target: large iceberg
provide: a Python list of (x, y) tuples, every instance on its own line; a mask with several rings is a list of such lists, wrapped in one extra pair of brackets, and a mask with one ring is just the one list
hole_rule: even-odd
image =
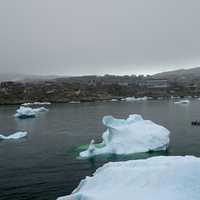
[(95, 145), (93, 139), (91, 142), (88, 149), (80, 153), (80, 157), (86, 158), (101, 154), (116, 154), (120, 155), (125, 154), (139, 153), (143, 152), (154, 151), (166, 150), (169, 144), (169, 137), (170, 133), (169, 130), (149, 120), (144, 120), (141, 115), (128, 115), (130, 116), (126, 119), (116, 119), (111, 116), (107, 116), (103, 117), (103, 123), (107, 128), (102, 137), (103, 141), (101, 144)]
[(200, 200), (200, 158), (189, 156), (181, 157), (183, 156), (164, 156), (162, 157), (157, 157), (141, 160), (107, 163), (96, 171), (92, 177), (87, 177), (80, 182), (79, 186), (75, 189), (71, 195), (59, 198), (56, 200), (128, 200)]
[(22, 106), (26, 106), (37, 105), (49, 105), (52, 103), (48, 102), (30, 102), (26, 103), (23, 103)]
[(48, 111), (49, 110), (44, 107), (35, 108), (20, 106), (19, 110), (18, 108), (15, 115), (15, 117), (22, 118), (31, 118), (36, 116), (36, 114), (37, 114), (44, 111)]
[(8, 136), (7, 136), (0, 134), (0, 140), (16, 139), (19, 139), (27, 136), (28, 133), (26, 132), (17, 132), (13, 134), (12, 134)]

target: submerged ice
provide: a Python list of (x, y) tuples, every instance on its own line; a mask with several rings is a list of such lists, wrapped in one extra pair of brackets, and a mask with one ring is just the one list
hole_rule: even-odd
[(13, 134), (7, 136), (0, 134), (0, 140), (16, 139), (19, 139), (27, 136), (28, 133), (26, 132), (17, 132)]
[(78, 200), (82, 199), (87, 200), (128, 200), (132, 199), (139, 200), (200, 200), (200, 159), (192, 156), (164, 156), (162, 157), (157, 157), (141, 160), (107, 163), (96, 171), (92, 177), (87, 177), (80, 182), (79, 186), (75, 189), (71, 195), (59, 198), (56, 200)]
[(103, 123), (108, 129), (103, 133), (102, 137), (103, 141), (100, 145), (95, 145), (95, 144), (93, 139), (90, 144), (88, 149), (80, 153), (80, 157), (90, 157), (101, 154), (128, 154), (145, 152), (152, 151), (166, 150), (169, 144), (169, 137), (170, 133), (168, 129), (153, 122), (149, 120), (144, 120), (141, 115), (131, 115), (126, 119), (117, 119), (111, 116), (107, 116), (103, 117)]
[(44, 111), (48, 111), (49, 110), (44, 107), (35, 108), (20, 106), (19, 110), (18, 108), (15, 115), (15, 117), (22, 118), (26, 118), (35, 117), (36, 115), (37, 114)]

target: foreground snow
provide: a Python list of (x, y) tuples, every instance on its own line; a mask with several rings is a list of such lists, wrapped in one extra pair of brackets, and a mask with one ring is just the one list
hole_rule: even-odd
[(22, 106), (26, 106), (37, 105), (50, 105), (52, 103), (48, 102), (34, 102), (30, 103), (23, 103)]
[(48, 111), (49, 110), (44, 107), (35, 108), (20, 106), (19, 110), (18, 108), (15, 115), (15, 117), (22, 118), (26, 118), (35, 117), (36, 115), (37, 114), (44, 111)]
[(103, 141), (101, 144), (95, 145), (93, 139), (91, 142), (88, 149), (80, 153), (80, 157), (91, 157), (100, 154), (130, 154), (134, 153), (147, 152), (152, 150), (157, 151), (162, 150), (166, 150), (169, 144), (169, 137), (170, 131), (165, 128), (149, 120), (144, 120), (141, 115), (129, 115), (128, 119), (124, 120), (125, 119), (116, 119), (111, 116), (107, 116), (103, 117), (103, 124), (108, 128), (103, 134), (102, 139), (103, 137)]
[(19, 139), (27, 136), (28, 133), (26, 132), (17, 132), (13, 134), (12, 134), (8, 136), (7, 136), (0, 134), (0, 140), (16, 139)]
[(191, 102), (188, 100), (181, 100), (173, 103), (176, 104), (187, 104)]
[(105, 165), (97, 170), (93, 177), (86, 177), (86, 179), (81, 181), (78, 187), (74, 190), (72, 194), (68, 196), (59, 198), (56, 200), (200, 200), (200, 159), (192, 156), (187, 156), (183, 157), (179, 156), (170, 156), (168, 157), (155, 157), (143, 160), (139, 160), (122, 162), (112, 162)]

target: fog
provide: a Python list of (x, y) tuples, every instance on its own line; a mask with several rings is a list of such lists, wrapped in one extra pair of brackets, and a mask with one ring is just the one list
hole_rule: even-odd
[(0, 73), (18, 73), (48, 75), (73, 75), (96, 74), (150, 74), (162, 71), (200, 66), (200, 19), (200, 1), (192, 0), (170, 0), (166, 1), (156, 0), (149, 1), (145, 0), (75, 0), (71, 1), (67, 0), (1, 0), (0, 3)]

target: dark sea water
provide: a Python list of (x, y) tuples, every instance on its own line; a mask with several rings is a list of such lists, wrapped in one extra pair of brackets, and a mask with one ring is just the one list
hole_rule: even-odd
[[(200, 156), (200, 126), (195, 127), (191, 126), (191, 121), (196, 119), (200, 120), (200, 101), (194, 100), (188, 105), (174, 105), (172, 101), (156, 101), (136, 102), (132, 103), (124, 102), (85, 103), (77, 104), (53, 104), (49, 106), (49, 111), (35, 118), (23, 120), (15, 119), (13, 115), (18, 106), (0, 106), (0, 134), (8, 135), (10, 133), (22, 130), (28, 131), (28, 136), (24, 139), (12, 141), (0, 141), (0, 200), (55, 200), (57, 197), (69, 194), (86, 175), (91, 175), (95, 170), (106, 162), (143, 158), (159, 155), (193, 155)], [(101, 122), (103, 115), (112, 115), (116, 117), (126, 118), (128, 115), (133, 113), (142, 114), (145, 119), (149, 119), (166, 127), (171, 131), (171, 138), (169, 152), (148, 153), (126, 156), (115, 156), (111, 155), (98, 157), (88, 160), (81, 160), (77, 158), (79, 152), (78, 147), (84, 144), (88, 144), (93, 137), (97, 142), (101, 141), (101, 136), (104, 128)]]

